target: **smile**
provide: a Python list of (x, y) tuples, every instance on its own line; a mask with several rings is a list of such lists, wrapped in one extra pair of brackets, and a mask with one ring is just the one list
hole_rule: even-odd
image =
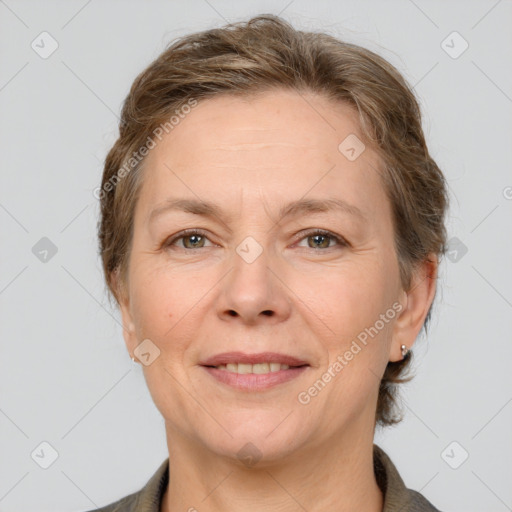
[(287, 370), (291, 367), (287, 364), (284, 364), (272, 362), (264, 362), (262, 363), (254, 364), (238, 363), (234, 363), (222, 364), (215, 367), (215, 368), (233, 373), (242, 374), (265, 374), (278, 372), (281, 370)]
[[(212, 366), (201, 366), (209, 375), (212, 378), (218, 383), (240, 391), (252, 392), (263, 391), (285, 383), (297, 378), (310, 367), (306, 365), (291, 367), (285, 364), (275, 363), (271, 363), (275, 371), (270, 368), (270, 363), (245, 364), (230, 363), (226, 365)], [(279, 368), (276, 370), (278, 364)]]

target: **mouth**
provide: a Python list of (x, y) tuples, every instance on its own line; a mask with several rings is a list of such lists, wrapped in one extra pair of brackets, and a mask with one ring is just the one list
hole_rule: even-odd
[(272, 373), (291, 368), (296, 368), (310, 365), (305, 361), (297, 358), (290, 355), (271, 352), (263, 352), (255, 354), (248, 354), (241, 352), (228, 352), (211, 357), (200, 363), (200, 365), (234, 373), (245, 374), (253, 373), (258, 374)]
[(301, 368), (309, 365), (291, 366), (287, 364), (268, 362), (261, 363), (254, 364), (236, 363), (231, 363), (212, 366), (204, 365), (207, 367), (238, 374), (263, 374), (274, 373), (292, 368)]
[(250, 391), (257, 391), (267, 389), (295, 378), (310, 366), (307, 362), (289, 355), (266, 352), (257, 354), (247, 354), (240, 352), (230, 352), (211, 357), (200, 364), (211, 376), (219, 382), (239, 390)]

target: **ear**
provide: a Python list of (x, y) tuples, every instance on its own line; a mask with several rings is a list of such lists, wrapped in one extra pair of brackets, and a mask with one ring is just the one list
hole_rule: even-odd
[(411, 285), (408, 291), (402, 291), (404, 298), (401, 302), (403, 308), (396, 321), (393, 330), (392, 343), (389, 360), (394, 362), (402, 360), (401, 346), (406, 345), (408, 349), (411, 349), (422, 327), (435, 296), (438, 271), (438, 257), (434, 254), (430, 254), (427, 260), (420, 264), (415, 271), (411, 280)]
[(138, 344), (135, 330), (135, 326), (132, 315), (130, 305), (129, 295), (127, 287), (120, 276), (119, 269), (115, 269), (111, 274), (112, 286), (115, 291), (116, 298), (120, 308), (123, 331), (123, 335), (127, 349), (131, 357), (134, 357), (134, 351)]

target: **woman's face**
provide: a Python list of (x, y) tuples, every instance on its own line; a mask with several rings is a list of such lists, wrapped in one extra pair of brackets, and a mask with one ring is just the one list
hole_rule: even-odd
[[(168, 434), (188, 439), (196, 448), (235, 458), (241, 450), (254, 450), (267, 461), (310, 449), (337, 438), (352, 439), (373, 435), (378, 386), (388, 361), (401, 359), (400, 343), (412, 344), (423, 322), (404, 318), (408, 299), (400, 285), (390, 206), (378, 172), (379, 160), (368, 146), (363, 152), (353, 135), (362, 139), (356, 115), (349, 107), (318, 96), (282, 91), (247, 99), (224, 96), (200, 102), (147, 156), (142, 189), (136, 208), (126, 296), (122, 308), (127, 347), (141, 360), (150, 392), (166, 423)], [(243, 356), (222, 357), (232, 351), (250, 355), (266, 353), (259, 362), (291, 362), (283, 356), (293, 357), (303, 368), (259, 365), (211, 369), (204, 365), (212, 357), (222, 355), (214, 364), (237, 363)], [(211, 203), (214, 213), (205, 208), (192, 208), (192, 203)], [(176, 200), (189, 200), (188, 207), (169, 207)], [(181, 235), (184, 229), (201, 231)]]

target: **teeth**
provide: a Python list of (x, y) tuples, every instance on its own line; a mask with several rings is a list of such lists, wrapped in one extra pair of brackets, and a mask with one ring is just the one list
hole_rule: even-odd
[(281, 365), (280, 363), (276, 363), (272, 362), (271, 364), (270, 362), (270, 371), (272, 372), (276, 372), (280, 370), (281, 369)]
[(238, 369), (237, 373), (241, 374), (245, 374), (252, 373), (252, 365), (250, 364), (243, 364), (239, 363), (238, 365)]
[(285, 370), (289, 369), (289, 365), (285, 364), (275, 363), (273, 362), (269, 363), (265, 362), (252, 365), (253, 364), (237, 363), (231, 363), (219, 365), (215, 368), (222, 370), (234, 373), (243, 374), (263, 374), (277, 372), (281, 370)]

